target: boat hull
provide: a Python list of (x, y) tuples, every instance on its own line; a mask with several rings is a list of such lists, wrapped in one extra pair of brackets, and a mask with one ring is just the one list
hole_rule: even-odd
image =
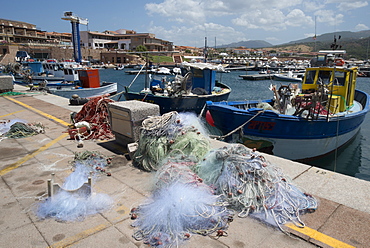
[(298, 78), (292, 77), (281, 75), (275, 74), (274, 77), (275, 80), (277, 80), (291, 82), (295, 82), (299, 83), (302, 82), (302, 78)]
[[(47, 86), (50, 87), (65, 87), (70, 88), (75, 86), (75, 83), (63, 83), (63, 81), (53, 82), (48, 81)], [(30, 84), (27, 82), (15, 80), (13, 83), (24, 86), (28, 86)], [(32, 85), (36, 86), (41, 84), (44, 82), (42, 81), (33, 81)]]
[[(60, 83), (66, 80), (62, 77), (46, 76), (32, 76), (32, 81), (33, 83), (44, 82), (42, 81), (47, 80), (49, 82), (56, 83)], [(19, 76), (15, 75), (14, 77), (16, 82), (23, 83), (27, 84), (27, 82), (24, 82), (24, 78), (23, 76)]]
[(136, 100), (143, 101), (159, 105), (161, 114), (167, 113), (172, 111), (183, 112), (194, 112), (198, 114), (204, 109), (207, 101), (226, 101), (228, 98), (230, 93), (221, 94), (217, 95), (203, 95), (199, 96), (195, 95), (193, 96), (175, 97), (157, 96), (152, 94), (138, 93), (131, 92), (127, 92), (123, 95), (125, 95), (126, 100)]
[(66, 88), (64, 87), (49, 87), (49, 85), (48, 84), (48, 89), (50, 93), (63, 97), (67, 98), (71, 98), (73, 95), (77, 95), (81, 98), (87, 98), (105, 95), (109, 95), (113, 94), (117, 92), (117, 83), (103, 83), (100, 87), (94, 88), (81, 88), (77, 89), (73, 87)]
[[(237, 129), (238, 127), (243, 126), (242, 142), (249, 147), (255, 147), (262, 151), (266, 151), (272, 154), (282, 157), (294, 160), (309, 160), (329, 153), (351, 140), (357, 133), (369, 109), (369, 98), (367, 93), (360, 91), (356, 91), (355, 100), (361, 105), (362, 110), (354, 113), (350, 113), (336, 117), (327, 118), (324, 116), (316, 120), (310, 120), (302, 117), (278, 114), (270, 110), (263, 111), (261, 108), (250, 108), (246, 110), (237, 108), (237, 104), (241, 105), (246, 103), (252, 105), (257, 101), (241, 102), (207, 103), (207, 107), (213, 119), (215, 126), (225, 135)], [(230, 135), (227, 140), (234, 142), (236, 139), (236, 135)], [(269, 102), (269, 99), (264, 102)]]

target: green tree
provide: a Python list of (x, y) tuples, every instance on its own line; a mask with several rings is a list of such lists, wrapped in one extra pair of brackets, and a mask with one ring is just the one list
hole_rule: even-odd
[(136, 51), (139, 52), (146, 52), (147, 50), (147, 48), (145, 46), (141, 45), (140, 45), (136, 47)]

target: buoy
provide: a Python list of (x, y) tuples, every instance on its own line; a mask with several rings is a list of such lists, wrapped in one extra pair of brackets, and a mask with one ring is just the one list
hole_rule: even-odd
[(339, 59), (335, 59), (335, 65), (338, 66), (342, 66), (346, 63), (345, 62), (343, 59), (337, 58)]
[(206, 119), (207, 123), (213, 127), (215, 127), (214, 121), (212, 117), (210, 112), (209, 111), (208, 109), (206, 112)]

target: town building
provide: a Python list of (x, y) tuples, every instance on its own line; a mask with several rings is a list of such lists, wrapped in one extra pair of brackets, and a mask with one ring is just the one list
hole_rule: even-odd
[(112, 49), (124, 50), (131, 51), (135, 51), (138, 46), (143, 46), (149, 51), (159, 51), (170, 52), (174, 50), (174, 47), (172, 42), (156, 38), (154, 34), (148, 33), (136, 33), (136, 31), (123, 29), (119, 29), (121, 30), (113, 31), (96, 32), (90, 31), (80, 31), (81, 45), (86, 48), (99, 49), (103, 48)]
[[(51, 58), (60, 60), (73, 58), (72, 39), (72, 33), (67, 33), (49, 32), (43, 31), (35, 25), (29, 23), (4, 19), (0, 19), (0, 63), (4, 64), (14, 62), (15, 55), (18, 50), (24, 50), (34, 58), (39, 59), (44, 59)], [(170, 53), (174, 51), (174, 46), (172, 42), (156, 38), (155, 34), (147, 33), (138, 33), (133, 30), (122, 29), (115, 31), (106, 31), (102, 32), (92, 31), (80, 31), (80, 42), (83, 60), (100, 61), (106, 63), (129, 63), (135, 57), (127, 53), (135, 51), (139, 46), (143, 46), (148, 51), (155, 51), (159, 52)]]

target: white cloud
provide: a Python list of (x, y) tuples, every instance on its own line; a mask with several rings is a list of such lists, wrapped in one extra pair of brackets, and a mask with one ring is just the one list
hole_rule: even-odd
[(327, 23), (328, 25), (335, 26), (343, 22), (343, 20), (344, 16), (341, 14), (334, 15), (336, 14), (331, 10), (319, 10), (315, 12), (315, 14), (317, 17), (317, 21), (323, 23)]
[(279, 41), (279, 39), (275, 37), (267, 37), (266, 40), (270, 42), (275, 42)]
[(276, 31), (281, 30), (286, 28), (284, 23), (285, 17), (283, 13), (279, 10), (266, 8), (264, 9), (256, 10), (248, 12), (244, 14), (239, 17), (232, 20), (233, 24), (240, 26), (242, 26), (253, 29), (259, 29), (259, 28), (270, 31)]
[(155, 33), (157, 37), (161, 37), (161, 39), (169, 40), (177, 44), (184, 44), (185, 39), (189, 45), (199, 47), (204, 45), (204, 37), (208, 37), (210, 39), (208, 43), (212, 47), (211, 43), (214, 43), (214, 38), (210, 37), (216, 37), (217, 45), (226, 44), (243, 40), (248, 40), (244, 33), (237, 31), (233, 28), (224, 26), (219, 24), (211, 23), (207, 23), (203, 25), (198, 24), (190, 27), (184, 26), (179, 27), (177, 26), (173, 26), (169, 28), (166, 28), (162, 26), (153, 26), (149, 28), (149, 32)]
[(286, 24), (289, 26), (309, 26), (313, 25), (313, 21), (311, 17), (310, 16), (306, 16), (304, 12), (302, 10), (298, 9), (294, 9), (289, 13), (287, 14), (286, 19)]
[(366, 1), (358, 1), (354, 2), (346, 1), (347, 2), (340, 3), (338, 7), (338, 9), (342, 11), (346, 11), (359, 8), (362, 8), (368, 5), (368, 2)]
[(340, 11), (348, 11), (350, 10), (364, 7), (368, 5), (368, 2), (366, 1), (357, 1), (339, 0), (327, 0), (327, 3), (331, 3), (338, 4), (337, 7)]
[(242, 26), (253, 29), (262, 29), (268, 31), (275, 31), (284, 30), (290, 26), (296, 27), (301, 26), (313, 26), (313, 21), (311, 17), (305, 15), (303, 11), (299, 9), (294, 9), (286, 15), (280, 10), (276, 9), (266, 9), (251, 11), (242, 15), (239, 17), (232, 20), (232, 22), (236, 25)]
[(305, 1), (303, 4), (304, 7), (306, 11), (311, 12), (321, 9), (325, 8), (325, 4), (321, 1), (323, 0), (316, 0), (314, 1)]
[(191, 0), (184, 1), (176, 0), (166, 0), (163, 2), (158, 4), (156, 3), (149, 3), (145, 5), (145, 9), (147, 10), (149, 15), (153, 15), (154, 16), (158, 15), (172, 18), (176, 20), (190, 19), (192, 21), (205, 21), (204, 7), (202, 3), (197, 1)]
[(306, 33), (305, 32), (304, 37), (308, 38), (309, 37), (314, 37), (315, 35), (315, 33)]
[[(366, 19), (362, 20), (358, 14), (364, 10), (359, 8), (367, 6), (369, 0), (353, 0), (354, 2), (346, 0), (252, 0), (158, 0), (145, 5), (146, 12), (152, 17), (154, 22), (149, 31), (164, 39), (172, 41), (176, 44), (182, 44), (189, 41), (201, 40), (202, 46), (204, 37), (217, 37), (217, 44), (226, 44), (237, 41), (251, 39), (261, 39), (273, 41), (301, 38), (312, 30), (316, 18), (318, 31), (323, 32), (332, 31), (333, 26), (348, 30), (355, 25), (345, 13), (350, 10), (351, 16), (358, 17), (357, 23), (366, 23), (357, 25), (356, 29), (365, 29), (367, 24)], [(272, 36), (271, 32), (276, 32)]]
[(207, 2), (199, 0), (165, 0), (161, 3), (149, 3), (145, 5), (145, 9), (147, 10), (148, 14), (154, 16), (158, 15), (170, 18), (170, 20), (180, 22), (186, 22), (195, 23), (206, 22), (207, 18), (211, 18), (217, 16), (222, 16), (230, 14), (227, 7), (223, 1), (215, 0), (208, 0)]
[(355, 29), (356, 31), (367, 30), (370, 28), (364, 24), (357, 24), (355, 27)]

